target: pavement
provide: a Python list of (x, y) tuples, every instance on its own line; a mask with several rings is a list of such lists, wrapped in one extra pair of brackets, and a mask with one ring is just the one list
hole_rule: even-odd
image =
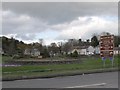
[(52, 78), (36, 79), (21, 80), (11, 81), (3, 81), (2, 84), (2, 88), (118, 88), (118, 72), (103, 72), (105, 73), (100, 73), (86, 74), (80, 75), (70, 76), (58, 77)]

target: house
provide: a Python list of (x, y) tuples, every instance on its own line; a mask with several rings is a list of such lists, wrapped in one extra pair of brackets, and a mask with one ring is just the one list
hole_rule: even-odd
[(76, 51), (77, 51), (77, 52), (80, 56), (81, 50), (79, 49), (74, 49), (70, 51), (69, 50), (68, 54), (73, 53)]
[(120, 54), (120, 47), (114, 47), (114, 55), (116, 55)]
[(86, 49), (87, 51), (87, 55), (93, 55), (95, 51), (95, 48), (91, 46), (90, 46)]
[(29, 48), (25, 49), (24, 54), (25, 55), (31, 55), (31, 49), (27, 49)]
[(78, 47), (74, 47), (71, 51), (70, 50), (68, 54), (73, 53), (75, 52), (73, 51), (77, 51), (79, 55), (87, 55), (94, 54), (95, 49), (93, 48), (95, 47), (89, 46), (80, 46)]
[(87, 53), (88, 53), (86, 48), (82, 48), (80, 51), (80, 55), (87, 55)]
[(40, 51), (37, 49), (25, 49), (24, 54), (25, 55), (38, 56), (40, 55)]
[(98, 47), (95, 47), (95, 49), (94, 53), (97, 55), (101, 54), (100, 53), (100, 46), (96, 46)]
[(81, 52), (81, 47), (79, 46), (73, 46), (69, 52), (67, 53), (69, 54), (74, 53), (76, 50), (77, 52), (80, 56)]
[(34, 56), (39, 56), (40, 55), (40, 51), (37, 49), (32, 49), (31, 51), (31, 55)]
[(81, 48), (80, 55), (93, 55), (95, 51), (95, 48), (91, 46), (84, 46)]
[[(77, 47), (79, 46), (73, 48), (73, 49), (68, 52), (68, 54), (73, 53), (76, 51), (77, 51), (79, 55), (95, 55), (93, 54), (99, 55), (100, 53), (100, 46), (98, 44), (98, 46), (94, 48), (95, 47), (89, 46), (81, 46)], [(114, 50), (114, 55), (116, 55), (120, 54), (120, 47), (115, 47)]]

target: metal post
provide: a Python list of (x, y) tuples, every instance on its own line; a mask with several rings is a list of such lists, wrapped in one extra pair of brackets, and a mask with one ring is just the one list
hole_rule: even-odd
[(103, 60), (103, 68), (105, 68), (105, 60)]
[(113, 56), (112, 63), (112, 67), (114, 67), (114, 54)]
[(112, 60), (112, 68), (114, 65), (114, 60)]
[(104, 57), (102, 57), (103, 64), (103, 68), (105, 68), (106, 65), (105, 64), (106, 58)]

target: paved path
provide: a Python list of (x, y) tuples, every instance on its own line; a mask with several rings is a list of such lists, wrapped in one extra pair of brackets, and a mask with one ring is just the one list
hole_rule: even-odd
[(9, 81), (4, 81), (3, 84), (3, 88), (118, 88), (118, 72), (108, 72), (104, 73), (100, 73), (90, 74), (80, 75), (72, 76), (58, 77), (54, 78), (40, 79), (35, 79), (25, 80)]

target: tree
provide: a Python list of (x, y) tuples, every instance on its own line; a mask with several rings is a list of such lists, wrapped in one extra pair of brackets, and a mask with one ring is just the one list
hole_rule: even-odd
[(90, 40), (88, 38), (86, 41), (88, 45), (90, 44)]
[(74, 39), (69, 39), (68, 42), (71, 46), (72, 47), (73, 47), (73, 43)]
[(43, 54), (43, 58), (44, 56), (45, 58), (50, 56), (48, 51), (47, 48), (44, 48)]
[(13, 55), (17, 53), (17, 45), (16, 41), (12, 36), (10, 40), (12, 41), (10, 41), (9, 50), (9, 55)]
[(99, 45), (99, 42), (97, 36), (94, 35), (91, 39), (91, 44), (94, 48), (95, 47)]
[(114, 43), (115, 47), (118, 47), (120, 44), (120, 36), (114, 36)]
[(62, 52), (63, 47), (63, 43), (62, 42), (58, 42), (59, 53), (61, 54)]
[(43, 46), (44, 39), (43, 41), (42, 37), (40, 40), (39, 38), (39, 43)]
[(59, 48), (56, 43), (51, 43), (51, 44), (48, 48), (49, 52), (51, 52), (52, 50), (53, 54), (54, 54), (59, 52)]
[(101, 35), (112, 35), (108, 32), (102, 32)]
[(81, 47), (82, 43), (82, 39), (79, 39), (78, 42), (78, 43)]
[(63, 51), (67, 53), (68, 53), (71, 48), (71, 45), (67, 42), (61, 47), (63, 47)]
[(9, 38), (7, 38), (3, 36), (4, 37), (0, 37), (2, 38), (2, 43), (1, 41), (2, 45), (2, 49), (3, 49), (5, 53), (8, 53), (9, 46), (8, 39)]
[(78, 52), (75, 50), (72, 55), (72, 57), (78, 57)]

